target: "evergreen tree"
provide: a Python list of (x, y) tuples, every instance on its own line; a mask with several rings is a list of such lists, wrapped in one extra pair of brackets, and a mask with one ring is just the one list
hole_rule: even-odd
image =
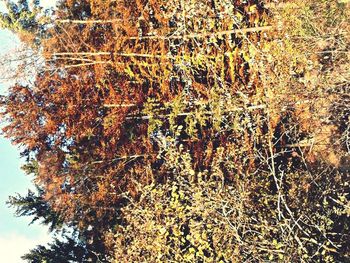
[(87, 252), (84, 246), (80, 244), (75, 240), (71, 238), (67, 238), (63, 241), (56, 238), (53, 242), (48, 245), (49, 247), (44, 246), (40, 245), (32, 250), (28, 253), (23, 256), (22, 259), (28, 262), (33, 263), (40, 263), (44, 262), (51, 263), (67, 263), (72, 262), (76, 263), (85, 262), (99, 262), (96, 260), (90, 260)]
[[(53, 233), (55, 237), (53, 241), (47, 245), (40, 245), (33, 249), (22, 257), (23, 259), (33, 263), (44, 262), (55, 262), (59, 263), (68, 262), (106, 262), (106, 256), (108, 253), (104, 250), (104, 246), (97, 237), (104, 234), (98, 231), (98, 227), (81, 229), (78, 225), (79, 222), (74, 221), (65, 222), (64, 217), (59, 213), (54, 211), (49, 202), (44, 199), (45, 191), (36, 185), (37, 192), (29, 190), (27, 196), (22, 196), (18, 194), (15, 196), (10, 196), (9, 200), (7, 204), (16, 209), (15, 215), (19, 217), (26, 216), (33, 218), (31, 224), (38, 221), (42, 224), (49, 226), (49, 231)], [(21, 168), (28, 174), (35, 175), (38, 171), (38, 166), (36, 161), (32, 160)]]
[(29, 216), (33, 217), (32, 223), (38, 220), (41, 220), (41, 223), (49, 226), (50, 231), (55, 231), (60, 229), (63, 224), (63, 220), (58, 213), (54, 212), (51, 208), (48, 202), (43, 199), (44, 191), (37, 186), (37, 195), (34, 191), (28, 190), (28, 195), (24, 196), (19, 195), (10, 197), (8, 203), (12, 207), (16, 208), (15, 215), (19, 217), (22, 216)]

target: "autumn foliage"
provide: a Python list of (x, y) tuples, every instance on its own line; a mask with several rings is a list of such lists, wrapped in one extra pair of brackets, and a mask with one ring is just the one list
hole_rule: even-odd
[[(38, 65), (32, 81), (20, 81), (11, 87), (8, 95), (2, 98), (2, 115), (7, 124), (2, 133), (23, 149), (23, 155), (27, 160), (26, 172), (35, 174), (35, 183), (40, 190), (36, 199), (13, 198), (11, 203), (18, 207), (31, 201), (46, 203), (43, 219), (58, 218), (62, 224), (54, 229), (59, 232), (66, 227), (74, 229), (75, 236), (68, 238), (68, 243), (32, 251), (26, 258), (30, 262), (37, 260), (53, 260), (59, 248), (66, 249), (76, 241), (75, 251), (80, 255), (69, 260), (100, 262), (344, 262), (350, 259), (349, 214), (350, 131), (349, 126), (349, 14), (347, 1), (286, 1), (278, 3), (268, 1), (136, 0), (127, 1), (68, 0), (59, 2), (52, 16), (37, 16), (36, 27), (13, 26), (15, 16), (2, 15), (3, 25), (21, 35), (25, 34), (28, 47), (46, 61)], [(12, 13), (32, 14), (37, 9), (23, 8), (25, 0), (16, 5), (12, 3)], [(21, 210), (19, 215), (34, 215)], [(36, 207), (25, 205), (28, 211)]]

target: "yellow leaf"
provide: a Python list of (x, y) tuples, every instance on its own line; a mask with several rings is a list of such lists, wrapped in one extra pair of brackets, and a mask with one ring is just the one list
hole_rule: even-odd
[(249, 7), (249, 12), (252, 13), (256, 12), (257, 8), (257, 6), (255, 5), (253, 5)]
[(132, 78), (135, 76), (135, 75), (131, 69), (129, 65), (128, 65), (124, 70), (127, 75)]
[(167, 232), (166, 228), (162, 227), (159, 229), (160, 234), (162, 235), (166, 233)]

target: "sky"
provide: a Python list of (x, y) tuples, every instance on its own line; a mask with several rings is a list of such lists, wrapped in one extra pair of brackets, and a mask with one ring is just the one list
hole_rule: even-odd
[[(18, 218), (14, 216), (15, 208), (9, 208), (6, 202), (9, 196), (18, 193), (24, 196), (29, 189), (33, 189), (33, 185), (29, 176), (25, 175), (20, 168), (23, 163), (19, 155), (20, 151), (16, 146), (12, 145), (10, 141), (0, 135), (0, 224), (0, 262), (9, 263), (19, 263), (24, 262), (20, 257), (39, 244), (43, 245), (49, 242), (52, 238), (47, 227), (36, 223), (29, 225), (31, 218), (25, 217)], [(9, 31), (0, 29), (0, 57), (9, 53), (15, 52), (19, 42), (17, 38)], [(5, 94), (8, 85), (5, 81), (0, 79), (0, 94)], [(43, 6), (50, 6), (54, 5), (54, 0), (41, 1)], [(4, 10), (3, 4), (0, 0), (0, 11)]]
[[(37, 224), (29, 225), (31, 218), (16, 218), (14, 215), (14, 208), (9, 208), (6, 202), (9, 196), (18, 193), (25, 195), (28, 188), (33, 188), (30, 178), (23, 173), (20, 168), (23, 163), (19, 156), (19, 151), (9, 140), (4, 138), (0, 135), (0, 217), (0, 262), (13, 263), (25, 262), (19, 258), (40, 243), (44, 244), (51, 240), (47, 227)], [(0, 54), (13, 51), (18, 43), (13, 35), (8, 31), (0, 30)], [(7, 84), (0, 81), (0, 93), (4, 94), (6, 91)]]

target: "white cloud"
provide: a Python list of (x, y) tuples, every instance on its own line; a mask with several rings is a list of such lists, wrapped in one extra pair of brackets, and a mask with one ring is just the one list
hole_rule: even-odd
[(24, 254), (28, 253), (30, 249), (35, 248), (38, 244), (44, 245), (51, 241), (51, 239), (49, 235), (46, 231), (38, 232), (38, 236), (34, 239), (32, 239), (18, 233), (13, 233), (0, 237), (0, 262), (12, 263), (16, 263), (25, 262), (21, 258)]

